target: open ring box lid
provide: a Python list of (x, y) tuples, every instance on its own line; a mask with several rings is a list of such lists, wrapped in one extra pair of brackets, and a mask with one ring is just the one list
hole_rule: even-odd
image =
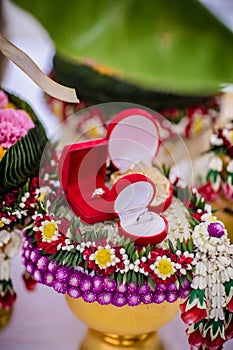
[(155, 244), (164, 240), (167, 234), (168, 224), (166, 219), (155, 212), (149, 211), (148, 207), (155, 195), (155, 186), (153, 182), (145, 176), (141, 174), (131, 174), (123, 177), (117, 181), (113, 187), (113, 190), (117, 192), (114, 205), (114, 209), (119, 217), (118, 228), (119, 226), (119, 233), (131, 239), (140, 245)]
[[(98, 140), (87, 141), (65, 146), (63, 149), (59, 164), (59, 177), (67, 202), (75, 214), (79, 216), (84, 222), (93, 223), (114, 218), (115, 216), (113, 205), (110, 200), (110, 191), (106, 186), (105, 182), (106, 176), (107, 144), (106, 139), (100, 139)], [(95, 190), (101, 188), (104, 192), (104, 196), (93, 195)]]
[[(108, 149), (108, 154), (111, 161), (115, 168), (119, 169), (120, 173), (124, 174), (128, 170), (134, 167), (143, 172), (144, 168), (141, 166), (153, 167), (153, 161), (157, 154), (158, 153), (161, 141), (157, 124), (154, 117), (147, 111), (137, 108), (125, 110), (116, 115), (109, 124), (107, 129)], [(168, 180), (164, 177), (164, 180), (168, 187), (169, 190), (166, 198), (163, 193), (163, 199), (159, 202), (156, 197), (155, 197), (150, 206), (152, 211), (161, 212), (167, 209), (171, 203), (173, 194), (173, 190)]]

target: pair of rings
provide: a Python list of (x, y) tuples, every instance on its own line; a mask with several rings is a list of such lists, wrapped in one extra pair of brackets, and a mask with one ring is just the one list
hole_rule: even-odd
[(136, 222), (137, 224), (145, 222), (152, 221), (154, 217), (152, 212), (144, 212), (138, 216), (136, 220)]

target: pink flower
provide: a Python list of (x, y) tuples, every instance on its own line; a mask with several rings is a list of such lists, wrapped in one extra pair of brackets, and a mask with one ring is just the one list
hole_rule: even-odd
[(0, 145), (5, 148), (8, 148), (15, 144), (19, 139), (23, 137), (27, 134), (29, 130), (35, 126), (33, 122), (30, 118), (27, 113), (22, 110), (16, 110), (7, 108), (5, 109), (0, 109)]
[(188, 300), (187, 300), (182, 304), (180, 305), (181, 315), (181, 317), (183, 321), (184, 322), (190, 326), (191, 325), (207, 317), (207, 313), (205, 308), (198, 308), (197, 305), (195, 305), (190, 309), (186, 311)]
[(8, 102), (8, 98), (6, 94), (2, 91), (0, 89), (0, 108), (6, 107), (6, 106)]

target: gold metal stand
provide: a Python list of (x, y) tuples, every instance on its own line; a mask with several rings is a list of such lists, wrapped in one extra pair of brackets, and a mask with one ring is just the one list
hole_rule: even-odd
[(153, 332), (136, 336), (137, 335), (126, 335), (122, 336), (113, 334), (104, 334), (95, 330), (89, 329), (85, 338), (79, 350), (88, 350), (92, 349), (99, 350), (112, 350), (116, 349), (139, 350), (162, 350), (164, 349), (162, 345), (159, 340), (157, 332)]

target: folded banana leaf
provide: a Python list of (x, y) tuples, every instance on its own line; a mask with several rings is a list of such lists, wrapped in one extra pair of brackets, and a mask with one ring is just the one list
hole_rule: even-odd
[(14, 104), (18, 109), (22, 109), (29, 114), (35, 125), (36, 126), (28, 131), (27, 135), (18, 140), (15, 144), (10, 147), (5, 154), (0, 162), (0, 197), (11, 190), (20, 186), (27, 182), (28, 178), (35, 176), (38, 176), (40, 161), (44, 148), (48, 140), (44, 128), (35, 113), (29, 105), (18, 97), (5, 91), (10, 102)]
[(61, 0), (42, 0), (38, 1), (24, 0), (13, 0), (19, 5), (33, 14), (48, 31), (56, 46), (57, 55), (73, 63), (76, 62), (77, 57), (96, 62), (110, 68), (114, 71), (119, 72), (120, 80), (138, 86), (146, 91), (159, 90), (188, 95), (204, 95), (213, 94), (219, 91), (219, 83), (233, 83), (233, 67), (232, 63), (233, 51), (233, 33), (221, 23), (201, 4), (196, 0), (149, 0), (145, 1), (137, 0), (84, 0), (70, 0), (65, 2)]

